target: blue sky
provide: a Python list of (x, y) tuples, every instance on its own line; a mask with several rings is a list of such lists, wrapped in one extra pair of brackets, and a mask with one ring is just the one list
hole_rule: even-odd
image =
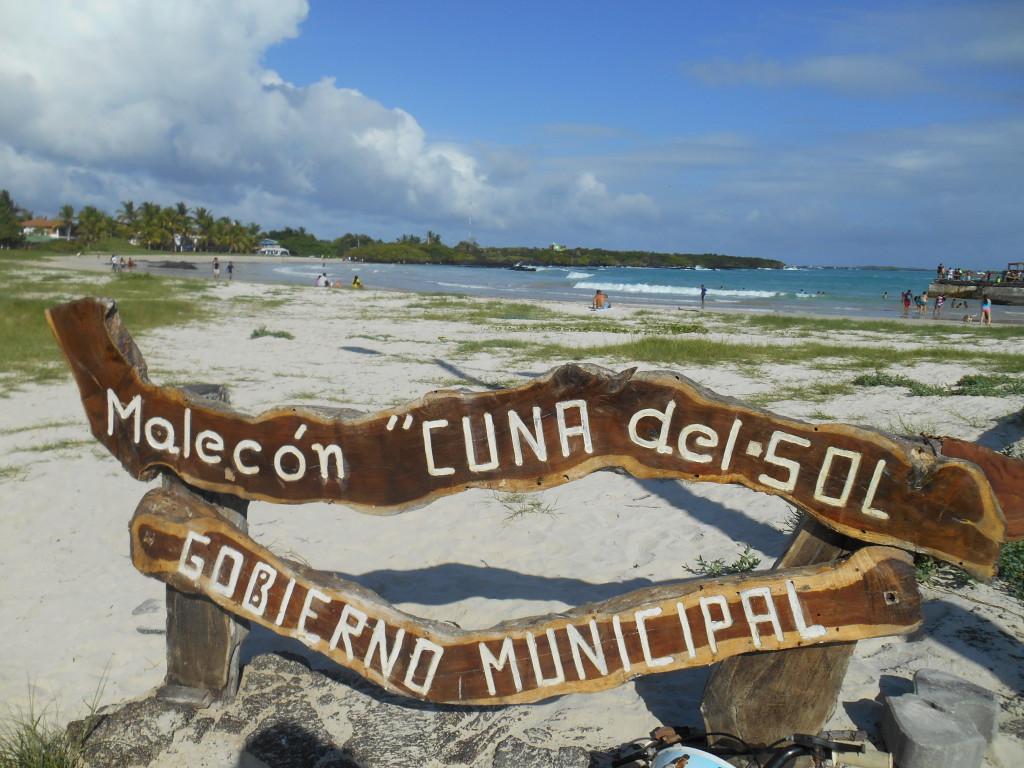
[[(1024, 2), (604, 2), (355, 2), (320, 0), (180, 0), (171, 4), (84, 0), (0, 0), (0, 184), (39, 215), (55, 214), (62, 204), (94, 204), (113, 214), (124, 200), (186, 203), (269, 228), (299, 225), (325, 239), (353, 230), (386, 240), (433, 230), (451, 245), (471, 236), (482, 245), (576, 246), (760, 256), (797, 264), (997, 267), (1019, 258), (1024, 228)], [(62, 19), (59, 25), (38, 24), (39, 17)]]

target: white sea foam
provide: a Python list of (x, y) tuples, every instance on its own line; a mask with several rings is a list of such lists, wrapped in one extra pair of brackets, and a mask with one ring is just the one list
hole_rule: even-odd
[(573, 271), (566, 276), (566, 279), (573, 280), (580, 280), (592, 277), (594, 273), (579, 272)]
[[(606, 292), (629, 293), (667, 294), (685, 296), (700, 296), (700, 287), (643, 284), (582, 282), (577, 282), (573, 287), (579, 289), (601, 289)], [(778, 292), (770, 291), (756, 291), (740, 289), (733, 290), (727, 289), (714, 289), (708, 288), (708, 295), (717, 297), (768, 298), (777, 296)]]

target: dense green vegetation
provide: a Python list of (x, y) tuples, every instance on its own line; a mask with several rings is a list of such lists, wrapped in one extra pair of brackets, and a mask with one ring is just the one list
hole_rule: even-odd
[(513, 247), (482, 247), (472, 241), (462, 241), (453, 247), (442, 244), (440, 235), (429, 230), (424, 238), (407, 234), (387, 243), (363, 234), (348, 234), (330, 241), (321, 240), (301, 227), (265, 232), (258, 223), (243, 224), (227, 217), (216, 217), (212, 211), (201, 207), (189, 208), (185, 201), (166, 206), (151, 202), (124, 201), (113, 216), (89, 204), (76, 212), (72, 205), (63, 205), (51, 221), (58, 222), (61, 238), (47, 238), (45, 244), (26, 244), (18, 223), (34, 218), (33, 213), (17, 206), (6, 190), (0, 192), (0, 247), (38, 247), (49, 251), (86, 252), (97, 250), (127, 254), (143, 251), (255, 253), (263, 238), (272, 239), (295, 255), (353, 259), (366, 262), (438, 264), (509, 267), (519, 264), (577, 266), (622, 266), (684, 268), (699, 266), (721, 269), (740, 268), (783, 268), (782, 261), (712, 254), (660, 253), (641, 251), (614, 251), (597, 248), (554, 246), (547, 248)]

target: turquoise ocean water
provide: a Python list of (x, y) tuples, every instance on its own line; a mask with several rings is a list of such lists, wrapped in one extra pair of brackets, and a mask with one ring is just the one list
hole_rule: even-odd
[[(812, 268), (722, 270), (607, 267), (597, 268), (539, 267), (533, 272), (497, 268), (361, 263), (313, 259), (304, 262), (249, 262), (236, 265), (236, 280), (313, 285), (316, 277), (325, 271), (330, 279), (348, 286), (356, 274), (367, 288), (431, 293), (494, 296), (510, 300), (533, 299), (589, 302), (596, 289), (603, 289), (614, 303), (658, 305), (690, 309), (699, 307), (701, 284), (707, 286), (707, 309), (737, 309), (753, 313), (808, 313), (863, 318), (900, 318), (903, 310), (899, 295), (907, 289), (919, 294), (926, 290), (935, 272), (918, 270), (879, 270)], [(1024, 323), (1024, 307), (995, 307), (995, 321)], [(943, 319), (960, 319), (966, 312), (979, 313), (978, 302), (972, 301), (967, 309), (944, 307)], [(931, 319), (931, 301), (927, 318)]]

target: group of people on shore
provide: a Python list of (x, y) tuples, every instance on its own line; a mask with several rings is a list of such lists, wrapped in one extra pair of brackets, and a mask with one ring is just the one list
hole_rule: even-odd
[[(218, 257), (214, 257), (212, 264), (214, 279), (220, 279), (220, 275), (221, 269), (220, 262)], [(229, 281), (233, 281), (234, 268), (233, 261), (228, 261), (226, 268), (227, 276)]]
[[(332, 282), (325, 272), (322, 272), (315, 280), (315, 285), (319, 287), (342, 287), (342, 282), (338, 280)], [(361, 289), (364, 287), (358, 275), (353, 278), (351, 285), (352, 288)]]
[(120, 258), (117, 254), (112, 254), (110, 258), (111, 270), (116, 273), (133, 272), (136, 265), (133, 258), (129, 257), (127, 262), (122, 255)]
[[(904, 308), (903, 316), (908, 318), (912, 304), (917, 308), (918, 316), (924, 316), (927, 311), (927, 296), (923, 293), (916, 295), (910, 290), (901, 293), (901, 299)], [(980, 304), (980, 324), (992, 325), (992, 304), (990, 298), (984, 297)], [(948, 297), (944, 294), (939, 294), (934, 300), (932, 315), (933, 319), (941, 319), (943, 310)], [(950, 303), (952, 308), (970, 309), (967, 299), (959, 301), (955, 299)], [(973, 320), (973, 315), (969, 313), (963, 317), (965, 323)], [(887, 298), (887, 292), (882, 298)]]

